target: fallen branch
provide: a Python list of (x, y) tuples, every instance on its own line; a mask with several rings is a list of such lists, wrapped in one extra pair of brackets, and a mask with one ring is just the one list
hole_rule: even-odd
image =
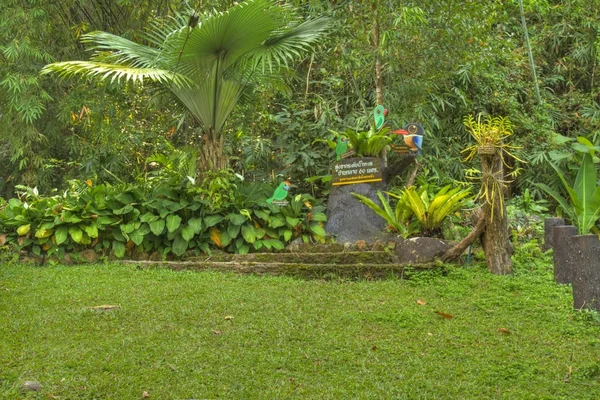
[(479, 208), (478, 211), (479, 214), (477, 222), (473, 230), (462, 240), (456, 245), (447, 251), (442, 255), (441, 260), (445, 262), (450, 261), (457, 259), (461, 254), (484, 232), (487, 220), (487, 212), (485, 212), (484, 208)]

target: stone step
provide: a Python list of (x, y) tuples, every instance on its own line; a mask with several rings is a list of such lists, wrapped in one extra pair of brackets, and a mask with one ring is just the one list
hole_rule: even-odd
[(233, 272), (243, 274), (274, 275), (286, 275), (313, 278), (329, 278), (333, 277), (362, 278), (368, 279), (393, 277), (402, 278), (407, 278), (412, 274), (419, 271), (435, 268), (436, 264), (421, 264), (417, 266), (408, 266), (404, 264), (392, 263), (385, 264), (377, 263), (342, 264), (320, 263), (311, 264), (276, 262), (228, 261), (208, 261), (204, 262), (194, 261), (123, 261), (124, 263), (136, 265), (140, 269), (156, 269), (165, 268), (177, 271), (210, 271)]
[(195, 262), (236, 262), (241, 263), (245, 262), (266, 263), (286, 263), (315, 264), (388, 264), (397, 262), (396, 256), (393, 252), (379, 251), (365, 251), (363, 252), (344, 252), (322, 253), (251, 253), (243, 255), (235, 254), (215, 253), (211, 256), (195, 257), (186, 259), (186, 261)]

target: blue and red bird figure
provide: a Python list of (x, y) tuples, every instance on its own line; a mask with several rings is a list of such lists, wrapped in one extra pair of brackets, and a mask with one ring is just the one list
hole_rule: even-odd
[(414, 123), (408, 123), (404, 128), (399, 130), (393, 131), (394, 134), (403, 135), (404, 142), (409, 148), (412, 152), (416, 152), (418, 154), (422, 154), (422, 146), (423, 142), (424, 128), (420, 124)]

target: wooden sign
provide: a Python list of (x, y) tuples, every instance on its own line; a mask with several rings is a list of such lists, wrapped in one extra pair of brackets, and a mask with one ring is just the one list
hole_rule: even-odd
[(341, 185), (376, 182), (382, 181), (382, 173), (381, 158), (370, 157), (368, 158), (352, 158), (342, 159), (333, 165), (332, 178), (332, 185), (336, 186)]

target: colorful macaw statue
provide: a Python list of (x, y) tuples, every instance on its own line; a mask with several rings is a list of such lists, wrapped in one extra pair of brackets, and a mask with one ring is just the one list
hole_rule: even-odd
[(409, 147), (412, 152), (416, 152), (418, 154), (422, 154), (422, 146), (423, 142), (424, 128), (420, 124), (414, 123), (408, 123), (404, 128), (399, 130), (393, 131), (394, 134), (400, 134), (404, 136), (404, 143)]
[(378, 130), (382, 128), (385, 122), (385, 118), (388, 112), (389, 111), (383, 107), (385, 106), (379, 105), (375, 107), (374, 111), (375, 129)]
[(335, 150), (336, 152), (336, 159), (337, 161), (341, 160), (341, 155), (345, 153), (347, 151), (348, 147), (348, 139), (346, 138), (338, 138)]
[(281, 201), (285, 199), (286, 198), (291, 185), (290, 181), (285, 181), (280, 183), (278, 187), (275, 190), (272, 197), (266, 200), (268, 204), (269, 203), (273, 203), (273, 201)]

